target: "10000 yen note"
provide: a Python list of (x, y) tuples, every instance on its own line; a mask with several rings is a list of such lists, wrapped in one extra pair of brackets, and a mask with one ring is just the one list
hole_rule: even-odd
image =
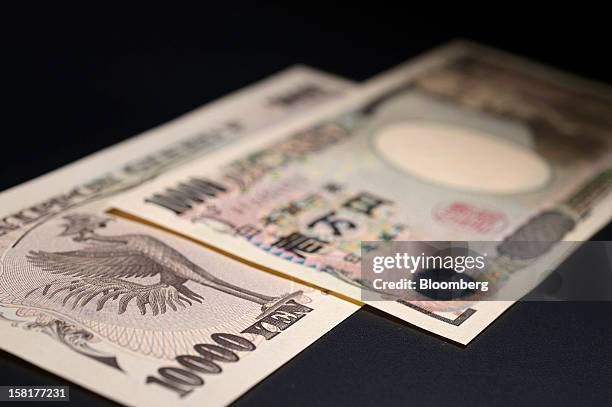
[(5, 255), (0, 276), (0, 315), (3, 348), (117, 401), (144, 406), (189, 405), (226, 405), (282, 365), (360, 307), (319, 291), (255, 269), (179, 237), (123, 219), (85, 211), (72, 213), (47, 222)]
[(103, 214), (111, 196), (137, 186), (178, 165), (245, 138), (257, 130), (265, 129), (303, 114), (345, 94), (350, 88), (349, 82), (298, 66), (156, 129), (0, 194), (0, 348), (119, 402), (141, 405), (172, 405), (179, 401), (192, 405), (216, 405), (230, 402), (357, 309), (354, 305), (258, 271), (166, 233)]
[[(582, 241), (611, 219), (610, 197), (612, 152), (612, 94), (587, 83), (501, 53), (470, 44), (459, 43), (444, 48), (369, 81), (360, 91), (322, 111), (172, 172), (112, 201), (115, 207), (177, 231), (244, 258), (355, 299), (362, 299), (369, 282), (361, 280), (361, 241), (500, 241), (489, 256), (499, 271), (490, 277), (492, 285), (515, 280), (523, 268), (546, 255), (559, 240)], [(438, 301), (414, 291), (397, 300), (364, 302), (430, 331), (464, 344), (469, 342), (508, 307), (513, 301)], [(507, 250), (508, 242), (542, 240), (552, 243), (536, 253), (518, 253)]]

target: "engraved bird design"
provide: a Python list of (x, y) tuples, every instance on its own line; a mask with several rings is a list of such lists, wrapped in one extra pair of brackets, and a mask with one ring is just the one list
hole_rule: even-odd
[[(26, 258), (30, 263), (45, 271), (65, 276), (29, 292), (26, 297), (41, 289), (42, 295), (52, 298), (61, 293), (66, 294), (62, 301), (65, 307), (72, 299), (72, 308), (83, 307), (98, 297), (96, 311), (101, 311), (109, 300), (119, 300), (118, 314), (123, 314), (131, 301), (135, 300), (141, 314), (145, 315), (149, 305), (153, 315), (164, 314), (169, 308), (176, 312), (179, 307), (187, 308), (185, 304), (192, 305), (192, 301), (201, 303), (204, 298), (184, 285), (188, 280), (261, 305), (263, 311), (277, 303), (280, 298), (260, 294), (223, 281), (196, 264), (167, 244), (152, 236), (143, 234), (128, 234), (113, 236), (102, 235), (95, 233), (95, 229), (105, 227), (107, 222), (112, 219), (88, 214), (75, 214), (64, 217), (66, 230), (59, 236), (74, 236), (73, 240), (79, 242), (91, 242), (90, 246), (82, 249), (62, 252), (30, 251)], [(145, 285), (126, 280), (124, 278), (140, 278), (159, 276), (159, 282), (151, 285)], [(300, 291), (290, 294), (292, 298), (302, 293)], [(281, 298), (286, 300), (287, 296)]]

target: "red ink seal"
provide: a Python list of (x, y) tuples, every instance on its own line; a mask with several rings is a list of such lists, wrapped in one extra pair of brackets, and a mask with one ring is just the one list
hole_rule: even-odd
[(473, 232), (485, 234), (485, 233), (498, 232), (505, 228), (507, 224), (507, 220), (504, 214), (498, 211), (480, 207), (475, 205), (463, 202), (452, 202), (452, 203), (438, 205), (433, 211), (433, 217), (439, 222), (443, 224), (469, 230)]

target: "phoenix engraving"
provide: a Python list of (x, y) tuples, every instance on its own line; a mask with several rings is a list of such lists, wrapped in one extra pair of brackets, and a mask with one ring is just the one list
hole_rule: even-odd
[[(280, 297), (273, 297), (254, 292), (223, 281), (191, 261), (181, 253), (162, 241), (152, 236), (143, 234), (128, 234), (109, 236), (96, 233), (96, 229), (104, 228), (111, 218), (88, 214), (72, 214), (65, 217), (65, 230), (58, 236), (70, 236), (75, 242), (88, 242), (88, 246), (78, 250), (57, 252), (30, 251), (27, 258), (30, 263), (44, 271), (63, 276), (29, 292), (26, 298), (41, 289), (43, 297), (52, 298), (59, 294), (64, 295), (62, 302), (63, 306), (82, 307), (97, 299), (96, 311), (101, 311), (110, 300), (119, 300), (118, 314), (123, 314), (131, 301), (135, 301), (142, 315), (146, 314), (148, 304), (153, 315), (164, 314), (169, 308), (176, 312), (179, 306), (185, 308), (196, 302), (201, 303), (204, 298), (184, 285), (189, 281), (259, 304), (264, 314), (289, 299), (301, 295), (299, 291)], [(159, 283), (146, 285), (126, 280), (159, 276)]]

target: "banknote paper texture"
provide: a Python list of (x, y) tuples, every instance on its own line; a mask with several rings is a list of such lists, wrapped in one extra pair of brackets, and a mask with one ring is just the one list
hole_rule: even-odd
[(0, 278), (0, 314), (3, 348), (117, 401), (135, 405), (223, 405), (232, 401), (356, 310), (357, 306), (321, 292), (257, 270), (181, 238), (119, 218), (88, 212), (77, 212), (47, 222), (4, 256)]
[(346, 81), (303, 67), (296, 67), (151, 131), (0, 194), (0, 345), (3, 349), (114, 400), (131, 405), (220, 405), (229, 403), (356, 310), (357, 306), (252, 268), (167, 233), (105, 214), (110, 197), (135, 187), (176, 166), (236, 142), (257, 131), (301, 115), (329, 101), (342, 97), (351, 87)]
[[(587, 83), (498, 52), (459, 42), (377, 77), (347, 100), (222, 152), (204, 161), (197, 161), (113, 200), (113, 206), (302, 280), (359, 300), (368, 283), (360, 280), (361, 241), (419, 240), (500, 241), (496, 255), (502, 265), (496, 281), (517, 279), (525, 263), (546, 254), (548, 249), (528, 257), (505, 250), (510, 242), (525, 240), (583, 241), (609, 221), (612, 210), (610, 203), (612, 148), (610, 133), (611, 93)], [(426, 329), (465, 345), (511, 305), (513, 301), (439, 301), (416, 295), (397, 300), (366, 303)]]

